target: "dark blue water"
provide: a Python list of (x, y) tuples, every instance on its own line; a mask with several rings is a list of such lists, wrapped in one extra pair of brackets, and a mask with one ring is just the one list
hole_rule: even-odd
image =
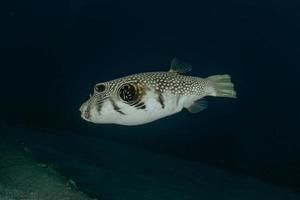
[[(300, 120), (299, 93), (300, 89), (299, 74), (300, 17), (299, 13), (300, 3), (296, 1), (218, 1), (168, 2), (71, 0), (67, 1), (20, 1), (8, 2), (1, 6), (1, 99), (1, 121), (9, 126), (20, 127), (43, 134), (63, 135), (66, 130), (70, 136), (87, 136), (115, 141), (167, 155), (171, 155), (184, 160), (193, 161), (234, 172), (249, 175), (270, 183), (299, 192), (300, 164)], [(172, 57), (177, 57), (193, 65), (192, 75), (204, 77), (215, 74), (227, 73), (231, 75), (238, 95), (237, 100), (209, 98), (209, 108), (198, 114), (191, 114), (186, 111), (152, 123), (137, 127), (126, 127), (114, 125), (98, 125), (87, 123), (80, 118), (79, 107), (91, 92), (94, 84), (138, 72), (168, 70)]]

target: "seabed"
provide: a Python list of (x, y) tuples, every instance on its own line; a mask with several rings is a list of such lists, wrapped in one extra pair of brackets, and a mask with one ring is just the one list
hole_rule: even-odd
[(111, 200), (228, 200), (300, 200), (300, 194), (269, 184), (248, 176), (237, 174), (200, 164), (178, 159), (170, 156), (158, 154), (124, 144), (110, 141), (100, 138), (95, 138), (68, 133), (64, 134), (39, 133), (20, 128), (2, 127), (0, 139), (0, 200), (88, 200), (92, 199)]

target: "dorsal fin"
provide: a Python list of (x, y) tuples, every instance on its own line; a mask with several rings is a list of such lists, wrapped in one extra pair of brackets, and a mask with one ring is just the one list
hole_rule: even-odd
[(169, 72), (174, 72), (182, 74), (182, 73), (186, 73), (192, 70), (192, 66), (191, 65), (187, 63), (182, 61), (175, 57), (171, 62), (171, 66)]

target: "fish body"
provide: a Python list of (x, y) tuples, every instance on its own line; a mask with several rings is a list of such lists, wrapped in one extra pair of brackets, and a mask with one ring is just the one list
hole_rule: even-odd
[(229, 75), (216, 75), (205, 78), (183, 75), (191, 70), (191, 66), (183, 62), (176, 58), (171, 61), (171, 69), (168, 71), (139, 73), (123, 77), (109, 81), (96, 84), (94, 87), (94, 92), (87, 101), (82, 104), (80, 108), (82, 118), (87, 121), (102, 124), (140, 125), (152, 122), (159, 119), (172, 115), (179, 112), (184, 108), (188, 109), (190, 112), (195, 113), (202, 111), (207, 107), (206, 101), (202, 99), (206, 96), (224, 97), (235, 98), (237, 93), (234, 90), (234, 86)]

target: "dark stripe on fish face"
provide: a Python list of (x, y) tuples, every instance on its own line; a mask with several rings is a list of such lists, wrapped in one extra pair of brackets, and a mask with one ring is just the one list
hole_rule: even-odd
[(136, 106), (142, 102), (139, 100), (131, 104), (130, 105)]
[(128, 105), (136, 107), (138, 109), (145, 109), (146, 107), (145, 103), (140, 100), (142, 99), (138, 99), (138, 100)]
[(101, 110), (103, 105), (103, 101), (100, 101), (96, 102), (96, 108), (99, 114), (101, 113)]
[(142, 106), (137, 109), (146, 109), (146, 105), (144, 103)]
[(141, 109), (145, 109), (146, 108), (146, 104), (145, 106), (144, 102), (139, 102), (138, 104), (134, 105), (136, 108)]
[(178, 106), (180, 99), (180, 95), (177, 95), (176, 98), (176, 105)]
[(103, 106), (104, 101), (108, 98), (102, 98), (104, 97), (101, 98), (96, 95), (91, 98), (94, 98), (93, 102), (94, 101), (95, 102), (95, 106), (98, 113), (101, 114), (101, 110)]
[(158, 95), (158, 101), (161, 105), (162, 109), (164, 109), (165, 108), (164, 99), (164, 98), (161, 92), (157, 91)]
[(139, 107), (143, 105), (145, 103), (143, 102), (139, 102), (139, 103), (134, 105), (135, 107)]
[(121, 110), (116, 104), (113, 99), (110, 98), (110, 101), (112, 105), (114, 110), (119, 113), (123, 115), (125, 115), (125, 113), (121, 111)]

